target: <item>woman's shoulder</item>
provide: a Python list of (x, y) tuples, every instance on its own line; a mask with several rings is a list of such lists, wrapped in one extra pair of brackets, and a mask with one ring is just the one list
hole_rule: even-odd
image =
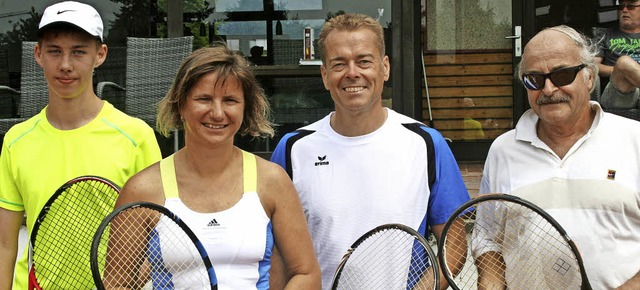
[(295, 188), (291, 180), (283, 168), (277, 164), (260, 157), (256, 157), (257, 161), (258, 184), (257, 191), (264, 203), (267, 200), (273, 201), (284, 198), (288, 198), (291, 194), (296, 194)]
[(281, 166), (275, 163), (265, 159), (257, 155), (256, 156), (256, 160), (259, 182), (261, 178), (263, 182), (275, 182), (284, 180), (285, 181), (290, 181), (289, 177)]
[(158, 203), (164, 200), (162, 181), (159, 162), (156, 162), (131, 177), (124, 185), (121, 192), (121, 197), (129, 202), (140, 201), (146, 201)]

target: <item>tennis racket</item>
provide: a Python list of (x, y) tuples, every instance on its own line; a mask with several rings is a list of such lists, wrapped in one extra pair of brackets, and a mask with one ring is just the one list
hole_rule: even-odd
[(119, 193), (119, 187), (107, 179), (96, 176), (81, 176), (67, 182), (57, 189), (44, 206), (38, 215), (30, 235), (29, 256), (29, 289), (92, 289), (94, 286), (89, 266), (89, 258), (91, 239), (103, 218), (112, 211)]
[(135, 202), (119, 207), (102, 221), (93, 239), (91, 249), (91, 269), (97, 289), (217, 289), (217, 280), (212, 264), (204, 247), (198, 238), (180, 218), (163, 206), (146, 202)]
[(459, 207), (445, 224), (438, 246), (440, 263), (444, 276), (454, 290), (487, 289), (591, 289), (578, 248), (558, 222), (542, 209), (527, 200), (507, 194), (487, 194), (478, 196)]
[(377, 227), (366, 233), (354, 242), (340, 262), (333, 279), (332, 289), (439, 289), (440, 280), (437, 261), (434, 253), (424, 237), (410, 227), (400, 224), (386, 224)]

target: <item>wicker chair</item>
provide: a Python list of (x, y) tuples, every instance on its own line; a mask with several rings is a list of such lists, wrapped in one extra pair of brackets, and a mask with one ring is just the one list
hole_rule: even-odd
[[(96, 87), (99, 83), (107, 81), (119, 84), (125, 84), (126, 64), (126, 46), (108, 46), (108, 53), (105, 62), (94, 70), (93, 82)], [(115, 107), (124, 112), (125, 110), (125, 91), (107, 90), (106, 92), (102, 92), (99, 96), (100, 98), (109, 102)]]
[(170, 38), (141, 38), (127, 37), (126, 72), (125, 80), (126, 86), (107, 81), (98, 83), (95, 91), (100, 98), (110, 90), (116, 90), (125, 91), (125, 112), (130, 115), (142, 119), (154, 128), (157, 114), (156, 106), (160, 99), (164, 97), (171, 85), (182, 61), (192, 50), (193, 36)]
[(47, 83), (42, 69), (35, 60), (34, 55), (34, 47), (36, 42), (23, 41), (22, 46), (22, 61), (21, 84), (21, 88), (19, 92), (9, 87), (4, 86), (0, 86), (0, 91), (3, 91), (20, 95), (20, 100), (18, 106), (18, 118), (10, 118), (0, 119), (0, 134), (5, 134), (12, 126), (29, 118), (39, 113), (48, 103), (48, 94)]

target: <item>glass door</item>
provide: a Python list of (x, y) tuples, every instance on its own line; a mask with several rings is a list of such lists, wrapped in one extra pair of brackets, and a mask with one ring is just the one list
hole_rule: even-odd
[(423, 0), (422, 29), (422, 51), (425, 68), (423, 90), (423, 119), (431, 126), (437, 129), (447, 138), (451, 140), (451, 147), (458, 160), (484, 160), (490, 144), (496, 137), (513, 128), (514, 120), (514, 108), (517, 84), (513, 74), (517, 58), (514, 44), (521, 41), (514, 29), (513, 4), (514, 0), (480, 0), (476, 1), (456, 0)]
[(530, 38), (543, 28), (563, 24), (568, 25), (580, 31), (589, 37), (594, 37), (594, 31), (617, 24), (616, 0), (480, 0), (476, 1), (454, 0), (422, 0), (422, 53), (425, 67), (423, 85), (423, 119), (450, 140), (452, 149), (459, 160), (483, 160), (491, 143), (496, 137), (513, 128), (522, 114), (529, 108), (524, 87), (514, 74), (521, 57), (522, 51)]
[[(534, 29), (533, 20), (529, 15), (535, 15), (534, 1), (530, 1), (512, 0), (512, 34), (506, 38), (512, 39), (513, 45), (513, 60), (512, 60), (514, 71), (515, 72), (521, 59), (522, 51), (526, 42), (530, 39), (533, 34)], [(519, 82), (514, 75), (513, 98), (513, 114), (514, 126), (522, 115), (529, 107), (525, 89)]]

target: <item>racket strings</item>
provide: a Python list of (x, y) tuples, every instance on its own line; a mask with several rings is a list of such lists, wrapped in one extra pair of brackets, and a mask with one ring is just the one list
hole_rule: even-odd
[(427, 252), (424, 244), (420, 243), (415, 237), (401, 230), (388, 228), (374, 234), (366, 239), (350, 252), (341, 272), (337, 289), (435, 289), (435, 275)]
[[(556, 229), (541, 216), (535, 215), (530, 217), (531, 224), (536, 226), (527, 226), (523, 224), (513, 225), (520, 227), (518, 233), (507, 234), (505, 239), (510, 239), (503, 244), (514, 246), (502, 248), (505, 264), (509, 265), (507, 279), (512, 284), (518, 283), (524, 287), (530, 285), (545, 285), (542, 289), (569, 289), (580, 286), (579, 265), (568, 243)], [(524, 273), (527, 275), (520, 275), (516, 273)]]
[(102, 282), (106, 289), (117, 287), (125, 287), (129, 289), (146, 289), (150, 287), (154, 289), (210, 289), (211, 285), (207, 268), (200, 253), (190, 238), (175, 221), (159, 212), (149, 208), (134, 207), (121, 212), (113, 218), (100, 240), (98, 259)]
[(32, 256), (35, 278), (42, 289), (88, 289), (94, 287), (90, 269), (90, 257), (91, 239), (103, 218), (112, 211), (118, 194), (116, 190), (101, 181), (88, 179), (84, 181), (75, 183), (65, 188), (63, 193), (50, 204), (44, 219), (42, 219), (33, 242)]
[[(581, 284), (580, 266), (568, 240), (549, 222), (544, 217), (525, 206), (513, 202), (492, 200), (474, 204), (475, 209), (469, 217), (460, 217), (465, 222), (467, 246), (463, 243), (445, 243), (444, 253), (447, 265), (444, 270), (446, 275), (454, 278), (456, 286), (460, 289), (519, 289), (579, 289)], [(456, 263), (465, 264), (458, 273), (452, 265)]]

